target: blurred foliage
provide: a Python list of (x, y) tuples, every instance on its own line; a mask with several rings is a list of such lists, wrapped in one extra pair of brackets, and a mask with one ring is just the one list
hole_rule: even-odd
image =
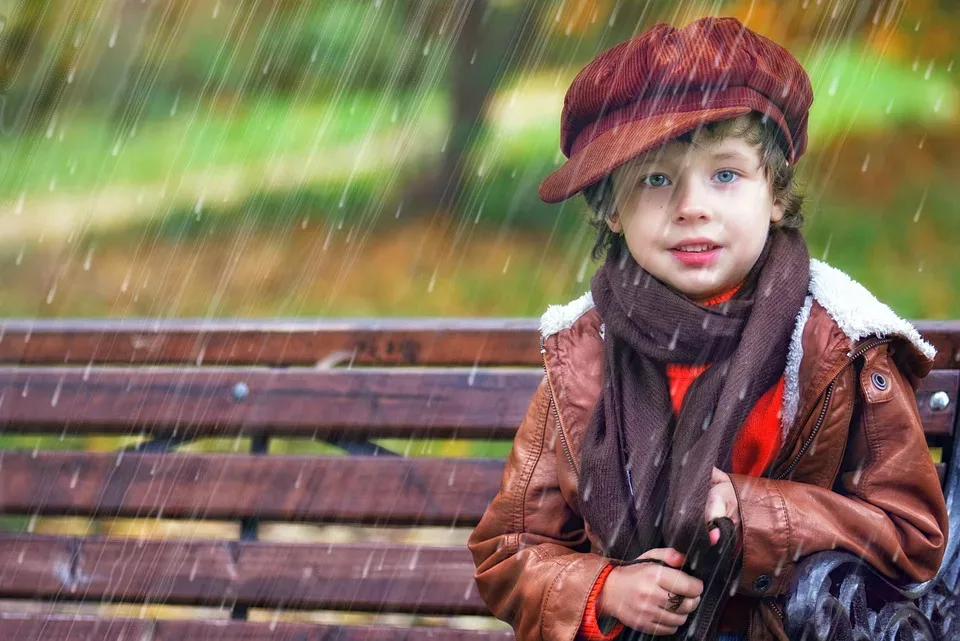
[[(707, 13), (733, 15), (794, 51), (805, 64), (815, 87), (810, 151), (799, 167), (807, 193), (810, 245), (859, 275), (903, 313), (918, 316), (960, 315), (954, 295), (955, 254), (923, 250), (957, 237), (956, 206), (948, 196), (959, 173), (954, 149), (960, 97), (952, 71), (959, 11), (953, 3), (918, 0), (829, 1), (747, 0), (625, 2), (621, 0), (479, 0), (468, 5), (431, 0), (343, 0), (339, 2), (176, 0), (149, 4), (132, 0), (71, 0), (61, 3), (0, 0), (8, 19), (3, 42), (4, 123), (10, 134), (0, 141), (0, 217), (7, 234), (0, 251), (1, 313), (19, 315), (450, 314), (536, 314), (546, 303), (583, 289), (594, 267), (582, 259), (590, 240), (581, 199), (546, 206), (535, 196), (539, 181), (559, 164), (558, 125), (564, 90), (582, 65), (597, 53), (658, 21), (681, 25)], [(868, 265), (881, 246), (903, 256), (899, 274), (923, 268), (920, 288), (907, 291)], [(376, 295), (383, 266), (365, 258), (382, 254), (405, 267), (385, 298), (370, 301), (347, 294), (352, 287)], [(516, 285), (485, 276), (470, 247), (488, 245)], [(251, 261), (287, 251), (304, 256), (270, 268)], [(268, 283), (271, 291), (252, 301), (249, 282)], [(436, 236), (435, 250), (425, 254), (419, 233)], [(521, 255), (531, 255), (532, 273), (517, 272)], [(515, 285), (525, 291), (518, 303), (502, 289)], [(430, 288), (453, 288), (443, 297), (421, 295)], [(934, 279), (945, 295), (921, 294)], [(546, 263), (571, 265), (544, 275)], [(340, 276), (318, 278), (319, 265)], [(519, 284), (547, 277), (544, 287)], [(558, 288), (557, 273), (569, 278)]]

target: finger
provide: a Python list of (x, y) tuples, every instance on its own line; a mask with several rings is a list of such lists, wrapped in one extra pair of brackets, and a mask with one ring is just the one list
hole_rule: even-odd
[(651, 622), (652, 623), (668, 626), (679, 627), (685, 623), (687, 619), (687, 615), (671, 611), (666, 608), (659, 609)]
[(691, 613), (698, 607), (701, 601), (701, 597), (697, 597), (693, 598), (685, 598), (681, 605), (676, 612), (679, 614), (689, 615)]
[(720, 530), (717, 528), (712, 528), (709, 533), (709, 538), (711, 546), (716, 545), (720, 538), (721, 534)]
[(703, 591), (703, 582), (699, 579), (695, 578), (684, 572), (670, 568), (661, 568), (657, 582), (659, 586), (668, 592), (692, 598), (700, 596)]
[(638, 558), (658, 559), (673, 567), (677, 568), (681, 567), (686, 556), (681, 552), (672, 548), (654, 548), (642, 554)]
[(705, 514), (705, 521), (708, 522), (712, 519), (727, 516), (726, 511), (726, 506), (723, 500), (717, 492), (709, 492), (706, 505)]
[(713, 467), (711, 477), (711, 483), (714, 484), (725, 482), (727, 479), (727, 475), (722, 471), (719, 468)]

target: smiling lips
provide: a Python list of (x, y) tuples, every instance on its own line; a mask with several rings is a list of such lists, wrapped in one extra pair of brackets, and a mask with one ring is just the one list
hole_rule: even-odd
[(669, 250), (676, 259), (688, 266), (704, 266), (714, 262), (722, 247), (706, 239), (693, 239), (692, 241), (684, 242), (675, 246)]

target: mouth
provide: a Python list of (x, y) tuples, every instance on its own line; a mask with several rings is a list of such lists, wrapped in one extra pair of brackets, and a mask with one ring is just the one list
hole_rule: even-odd
[(692, 267), (702, 267), (714, 262), (721, 251), (723, 247), (710, 241), (696, 239), (696, 242), (685, 242), (674, 247), (669, 250), (675, 259), (687, 266)]
[(687, 243), (675, 246), (671, 248), (671, 251), (678, 251), (690, 253), (700, 253), (712, 251), (721, 247), (717, 244), (706, 242), (701, 243)]

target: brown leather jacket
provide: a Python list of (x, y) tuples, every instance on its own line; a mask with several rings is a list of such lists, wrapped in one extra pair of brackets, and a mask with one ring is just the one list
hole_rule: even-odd
[[(737, 591), (756, 598), (748, 624), (750, 641), (786, 640), (782, 624), (783, 594), (800, 559), (810, 553), (838, 548), (857, 554), (890, 578), (901, 583), (925, 581), (935, 576), (945, 550), (948, 522), (943, 493), (927, 447), (915, 399), (915, 386), (931, 368), (934, 351), (911, 326), (840, 271), (812, 260), (810, 292), (795, 329), (787, 363), (782, 427), (785, 443), (771, 468), (760, 478), (731, 474), (739, 500), (744, 538), (743, 565)], [(598, 543), (579, 513), (577, 490), (581, 444), (603, 384), (602, 321), (588, 294), (565, 306), (552, 306), (542, 318), (541, 339), (545, 375), (518, 430), (499, 491), (467, 542), (477, 567), (475, 577), (479, 593), (494, 615), (510, 624), (521, 640), (570, 641), (575, 638), (591, 587), (609, 560), (595, 553)]]

